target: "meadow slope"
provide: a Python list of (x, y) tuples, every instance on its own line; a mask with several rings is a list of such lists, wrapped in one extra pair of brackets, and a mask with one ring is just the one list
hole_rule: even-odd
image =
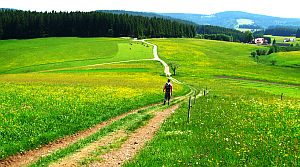
[(255, 62), (249, 53), (259, 47), (253, 45), (194, 39), (154, 39), (151, 41), (158, 46), (160, 57), (167, 62), (176, 62), (179, 66), (176, 78), (195, 87), (209, 92), (208, 96), (198, 98), (192, 108), (191, 115), (191, 122), (187, 124), (187, 103), (183, 104), (180, 110), (165, 122), (157, 135), (133, 161), (129, 162), (124, 166), (243, 166), (297, 166), (300, 162), (299, 152), (300, 128), (299, 116), (300, 106), (300, 73), (299, 68), (294, 68), (278, 66), (272, 66)]
[[(112, 142), (97, 146), (71, 164), (82, 165), (97, 164), (103, 160), (101, 156), (119, 149), (129, 138), (135, 132), (167, 107), (158, 105), (130, 112), (128, 111), (162, 101), (162, 85), (165, 81), (162, 64), (153, 60), (152, 46), (128, 39), (114, 38), (46, 38), (21, 41), (10, 40), (1, 42), (0, 51), (4, 61), (0, 67), (0, 131), (1, 135), (0, 154), (1, 159), (39, 147), (58, 139), (84, 130), (129, 112), (129, 114), (110, 123), (88, 136), (52, 153), (44, 155), (30, 165), (35, 166), (45, 166), (68, 162), (74, 155), (107, 138)], [(198, 98), (192, 108), (190, 123), (187, 123), (187, 104), (182, 102), (180, 108), (165, 121), (157, 134), (132, 161), (126, 163), (125, 166), (246, 166), (297, 166), (300, 160), (298, 147), (300, 127), (299, 117), (300, 105), (300, 73), (299, 68), (293, 68), (282, 65), (272, 66), (268, 64), (254, 61), (250, 53), (260, 47), (254, 45), (195, 39), (151, 39), (150, 42), (157, 45), (160, 58), (169, 63), (173, 62), (179, 65), (175, 78), (186, 85), (174, 83), (174, 97), (187, 94), (190, 88), (199, 92), (209, 92), (208, 96)], [(286, 56), (277, 55), (278, 62), (299, 61), (292, 56), (297, 54), (291, 52)], [(173, 100), (172, 104), (179, 103), (185, 96)], [(49, 60), (44, 64), (44, 58)], [(24, 56), (20, 50), (24, 49)], [(51, 43), (48, 48), (46, 43)]]
[[(31, 149), (35, 149), (58, 139), (81, 131), (134, 109), (162, 101), (162, 85), (165, 81), (162, 67), (158, 62), (143, 60), (153, 58), (152, 47), (140, 42), (133, 42), (129, 39), (113, 38), (46, 38), (45, 39), (15, 40), (0, 41), (2, 44), (0, 49), (1, 55), (1, 73), (15, 73), (13, 74), (1, 74), (0, 81), (0, 158), (3, 159), (11, 155), (25, 152)], [(181, 85), (176, 85), (177, 90), (174, 96), (184, 95), (189, 89)], [(128, 60), (141, 60), (136, 62), (109, 64), (104, 63), (123, 61)], [(47, 73), (43, 70), (52, 70)], [(36, 73), (28, 73), (32, 70)], [(93, 66), (86, 65), (97, 64)]]
[(0, 73), (19, 73), (34, 72), (44, 70), (48, 70), (60, 68), (82, 66), (92, 64), (96, 64), (139, 59), (148, 59), (153, 58), (152, 52), (149, 46), (144, 45), (140, 42), (132, 42), (131, 39), (115, 38), (81, 38), (70, 37), (66, 38), (42, 38), (26, 40), (0, 40)]

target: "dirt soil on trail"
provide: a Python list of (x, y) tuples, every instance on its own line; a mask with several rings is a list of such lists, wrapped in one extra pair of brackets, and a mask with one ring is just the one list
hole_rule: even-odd
[[(138, 129), (130, 135), (127, 141), (122, 145), (120, 149), (114, 150), (103, 155), (99, 158), (103, 158), (103, 161), (92, 164), (90, 166), (121, 166), (124, 162), (133, 158), (141, 148), (143, 148), (145, 144), (153, 138), (155, 134), (159, 129), (164, 120), (174, 111), (180, 106), (177, 104), (161, 112), (155, 112), (154, 115), (155, 115), (148, 123), (148, 124)], [(78, 133), (55, 141), (39, 148), (25, 152), (25, 153), (15, 155), (3, 160), (0, 160), (0, 167), (4, 167), (11, 166), (15, 167), (26, 166), (36, 161), (40, 158), (48, 155), (58, 150), (66, 147), (97, 132), (100, 129), (120, 119), (125, 117), (130, 114), (149, 108), (153, 106), (157, 106), (159, 104), (155, 104), (148, 106), (135, 110), (126, 113), (99, 124), (84, 131), (78, 132)], [(124, 135), (124, 132), (118, 131), (112, 135), (105, 137), (97, 142), (93, 143), (85, 148), (61, 161), (59, 166), (77, 166), (76, 162), (80, 159), (88, 155), (89, 149), (93, 149), (107, 143), (109, 140), (113, 140)], [(154, 60), (159, 61), (164, 65), (164, 71), (167, 76), (171, 76), (168, 65), (162, 60), (158, 56), (157, 50), (157, 46), (153, 44), (143, 41), (144, 42), (153, 46)], [(174, 82), (180, 83), (180, 82), (172, 78)], [(174, 98), (177, 99), (182, 99), (180, 98)]]
[(79, 151), (74, 154), (63, 159), (57, 162), (50, 165), (48, 166), (51, 167), (71, 167), (78, 166), (78, 165), (82, 159), (89, 156), (91, 152), (95, 150), (99, 147), (108, 145), (118, 139), (124, 137), (126, 137), (127, 133), (123, 131), (119, 131), (117, 132), (116, 132), (104, 137), (98, 141), (95, 142), (91, 144)]
[(131, 159), (137, 154), (139, 150), (145, 146), (145, 144), (153, 138), (155, 134), (159, 129), (164, 120), (170, 116), (172, 112), (173, 112), (180, 106), (177, 104), (161, 112), (156, 112), (154, 118), (151, 119), (148, 124), (138, 129), (133, 133), (129, 136), (128, 140), (123, 144), (122, 144), (121, 148), (107, 153), (101, 156), (104, 160), (100, 162), (96, 162), (90, 166), (97, 167), (116, 167), (121, 166), (123, 165), (125, 161), (127, 161)]
[(34, 150), (31, 150), (24, 153), (15, 155), (8, 158), (4, 160), (0, 160), (0, 167), (15, 167), (26, 166), (36, 161), (40, 158), (48, 155), (58, 150), (66, 147), (76, 142), (81, 139), (83, 139), (95, 133), (100, 129), (110, 124), (115, 121), (125, 117), (130, 114), (135, 113), (141, 110), (143, 110), (159, 104), (154, 104), (135, 110), (131, 111), (116, 117), (109, 120), (101, 123), (91, 128), (84, 131), (79, 132), (71, 136), (68, 136), (64, 138), (60, 139), (49, 144), (41, 147)]

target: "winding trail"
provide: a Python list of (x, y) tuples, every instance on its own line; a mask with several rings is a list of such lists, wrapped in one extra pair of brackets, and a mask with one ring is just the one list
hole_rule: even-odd
[(161, 124), (174, 112), (179, 108), (179, 104), (172, 106), (163, 111), (157, 112), (155, 114), (154, 118), (153, 118), (144, 126), (138, 129), (132, 134), (130, 136), (121, 147), (120, 149), (114, 150), (107, 153), (103, 155), (101, 155), (102, 161), (91, 164), (91, 166), (100, 167), (117, 167), (121, 166), (127, 161), (132, 159), (146, 144), (149, 141), (154, 137), (156, 133), (160, 128)]
[(142, 40), (140, 40), (140, 41), (152, 46), (153, 46), (153, 50), (154, 60), (159, 61), (164, 67), (164, 72), (168, 78), (169, 76), (170, 78), (171, 74), (169, 68), (169, 67), (163, 60), (159, 58), (158, 53), (158, 47), (154, 44), (148, 42), (144, 39)]
[(37, 71), (40, 72), (49, 72), (63, 70), (67, 70), (79, 68), (86, 67), (93, 67), (103, 65), (116, 64), (132, 62), (147, 61), (159, 61), (164, 67), (164, 72), (167, 77), (171, 78), (174, 82), (178, 83), (182, 83), (181, 82), (171, 77), (170, 69), (167, 63), (160, 58), (158, 54), (158, 49), (157, 45), (151, 43), (146, 41), (146, 39), (141, 39), (143, 40), (134, 40), (132, 41), (137, 41), (142, 42), (149, 45), (153, 46), (153, 54), (154, 58), (152, 59), (147, 59), (129, 60), (113, 62), (103, 63), (88, 65), (82, 66), (70, 67), (66, 68), (62, 68), (47, 70)]
[(152, 46), (153, 46), (153, 51), (154, 59), (152, 60), (159, 61), (164, 67), (164, 72), (166, 76), (170, 78), (173, 82), (181, 84), (183, 83), (179, 81), (171, 76), (172, 74), (170, 73), (170, 69), (167, 63), (161, 59), (160, 58), (158, 54), (158, 49), (157, 45), (151, 43), (146, 41), (146, 39), (142, 39), (144, 40), (138, 40), (136, 41), (140, 41)]
[[(40, 72), (49, 72), (63, 70), (68, 70), (80, 68), (87, 67), (94, 67), (102, 65), (118, 64), (125, 63), (133, 62), (148, 61), (152, 61), (155, 59), (140, 59), (136, 60), (130, 60), (122, 61), (112, 62), (104, 63), (94, 64), (82, 66), (69, 67), (65, 68), (53, 69), (49, 70), (37, 71)], [(32, 72), (35, 73), (37, 72)]]
[(111, 124), (116, 121), (126, 117), (127, 116), (152, 107), (157, 106), (161, 103), (157, 103), (134, 110), (128, 112), (120, 115), (98, 124), (86, 130), (82, 131), (79, 132), (73, 135), (62, 138), (52, 142), (39, 148), (34, 149), (29, 151), (27, 151), (21, 154), (17, 154), (6, 159), (2, 160), (0, 160), (0, 167), (12, 166), (13, 167), (26, 166), (31, 163), (36, 161), (40, 158), (51, 154), (58, 150), (66, 147), (74, 143), (91, 135), (95, 133), (99, 130)]
[[(126, 161), (134, 157), (138, 150), (142, 149), (144, 145), (154, 137), (156, 132), (159, 130), (160, 126), (164, 120), (170, 116), (179, 106), (179, 104), (192, 95), (195, 88), (189, 86), (191, 91), (186, 95), (174, 98), (173, 101), (175, 105), (162, 111), (156, 111), (154, 118), (150, 119), (148, 123), (144, 126), (138, 129), (132, 134), (131, 134), (127, 141), (125, 141), (119, 149), (111, 151), (101, 156), (104, 160), (91, 165), (94, 166), (120, 166)], [(131, 114), (156, 106), (160, 105), (160, 103), (146, 106), (136, 110), (133, 110), (101, 123), (84, 131), (79, 132), (71, 136), (66, 137), (53, 142), (40, 148), (10, 157), (4, 160), (0, 160), (0, 166), (26, 166), (36, 161), (40, 158), (49, 155), (58, 150), (65, 148), (70, 145), (77, 141), (87, 137), (95, 133), (106, 126)], [(92, 147), (96, 147), (100, 145), (105, 145), (116, 138), (119, 138), (120, 136), (124, 136), (124, 133), (121, 131), (109, 136), (105, 137), (101, 140), (86, 148), (73, 155), (73, 157), (69, 157), (69, 161), (65, 161), (63, 160), (57, 163), (51, 164), (54, 166), (76, 166), (77, 160), (87, 156), (90, 151), (93, 150)], [(99, 64), (89, 65), (86, 67), (91, 67), (99, 65), (110, 64), (122, 63), (136, 61), (150, 60), (159, 61), (164, 67), (164, 73), (174, 82), (181, 84), (183, 83), (171, 77), (169, 66), (163, 60), (159, 58), (157, 46), (144, 40), (139, 40), (149, 45), (153, 46), (153, 51), (154, 59), (150, 59), (132, 60)], [(60, 68), (55, 70), (61, 70)], [(54, 71), (53, 69), (48, 71)], [(39, 72), (45, 72), (44, 70)], [(71, 69), (69, 68), (63, 68), (66, 69)]]

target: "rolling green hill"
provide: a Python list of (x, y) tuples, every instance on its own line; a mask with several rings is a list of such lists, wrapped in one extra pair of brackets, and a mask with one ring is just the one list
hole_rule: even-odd
[(43, 70), (48, 70), (58, 68), (77, 66), (81, 66), (85, 65), (119, 61), (152, 58), (152, 52), (150, 46), (143, 45), (139, 42), (133, 42), (129, 39), (115, 38), (47, 38), (41, 39), (19, 40), (0, 40), (0, 73), (10, 73), (31, 72)]
[[(4, 40), (0, 41), (0, 137), (0, 161), (6, 157), (40, 147), (65, 136), (69, 136), (132, 110), (162, 101), (161, 87), (165, 80), (161, 64), (152, 60), (143, 60), (153, 58), (152, 47), (140, 42), (135, 42), (130, 39), (116, 38), (44, 38), (40, 39), (20, 40)], [(177, 90), (174, 96), (185, 94), (188, 90), (183, 85), (175, 84)], [(125, 61), (138, 60), (130, 62)]]
[(292, 52), (282, 52), (274, 53), (270, 55), (261, 56), (260, 58), (260, 62), (264, 63), (268, 65), (272, 65), (273, 62), (273, 65), (286, 67), (299, 68), (300, 68), (300, 51), (294, 51)]
[[(180, 107), (165, 121), (156, 135), (132, 161), (128, 162), (125, 166), (259, 166), (297, 166), (300, 162), (298, 147), (300, 129), (299, 125), (300, 97), (300, 68), (286, 67), (290, 64), (299, 64), (299, 52), (275, 53), (278, 65), (272, 66), (267, 63), (256, 63), (249, 53), (261, 47), (255, 45), (197, 39), (175, 38), (148, 40), (158, 46), (158, 54), (165, 62), (178, 64), (177, 74), (173, 77), (184, 84), (173, 83), (174, 97), (187, 94), (190, 88), (201, 95), (206, 91), (206, 96), (199, 96), (191, 106), (191, 120), (187, 124), (187, 100), (179, 103)], [(27, 40), (10, 40), (0, 41), (0, 153), (0, 159), (38, 147), (66, 136), (71, 135), (138, 108), (161, 102), (162, 98), (162, 85), (166, 80), (160, 63), (149, 59), (153, 59), (152, 46), (122, 38), (44, 38)], [(105, 137), (123, 129), (129, 136), (136, 129), (152, 117), (144, 109), (109, 124), (93, 134), (67, 147), (44, 156), (32, 165), (39, 166), (58, 161)], [(106, 145), (97, 150), (96, 155), (121, 147)], [(87, 163), (101, 160), (89, 155)], [(172, 98), (171, 104), (179, 102)], [(119, 141), (120, 146), (127, 138)]]
[[(155, 42), (161, 50), (161, 55), (166, 62), (171, 61), (175, 61), (181, 66), (182, 70), (177, 72), (180, 74), (176, 77), (190, 77), (193, 75), (206, 78), (206, 77), (210, 78), (214, 76), (229, 76), (237, 78), (245, 78), (261, 80), (267, 80), (271, 82), (279, 82), (300, 84), (299, 78), (300, 76), (299, 69), (294, 69), (278, 67), (272, 67), (254, 62), (249, 54), (252, 51), (258, 48), (258, 46), (246, 44), (235, 43), (216, 41), (205, 40), (185, 39), (184, 40), (180, 39), (160, 40), (158, 39), (153, 41)], [(277, 75), (273, 76), (275, 72)]]
[(188, 101), (164, 123), (157, 135), (133, 161), (127, 163), (125, 167), (142, 166), (266, 166), (296, 166), (300, 163), (298, 147), (299, 135), (300, 87), (300, 69), (280, 66), (271, 66), (254, 62), (248, 53), (257, 46), (252, 45), (193, 39), (153, 39), (152, 42), (158, 45), (160, 56), (167, 62), (174, 62), (178, 64), (176, 79), (183, 81), (201, 90), (202, 96), (204, 90), (209, 93), (206, 97), (197, 97), (195, 105), (192, 100), (191, 117), (190, 122), (187, 121)]

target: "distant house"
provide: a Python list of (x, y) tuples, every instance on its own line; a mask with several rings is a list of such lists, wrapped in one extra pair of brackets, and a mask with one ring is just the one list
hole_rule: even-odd
[(254, 43), (258, 45), (267, 45), (269, 41), (267, 39), (263, 38), (257, 38), (253, 40), (253, 44)]
[(295, 42), (297, 40), (294, 38), (284, 38), (283, 42)]
[(264, 38), (256, 38), (254, 41), (255, 44), (261, 45), (265, 43), (266, 43)]
[(265, 39), (264, 42), (264, 44), (268, 44), (269, 42), (269, 41)]

